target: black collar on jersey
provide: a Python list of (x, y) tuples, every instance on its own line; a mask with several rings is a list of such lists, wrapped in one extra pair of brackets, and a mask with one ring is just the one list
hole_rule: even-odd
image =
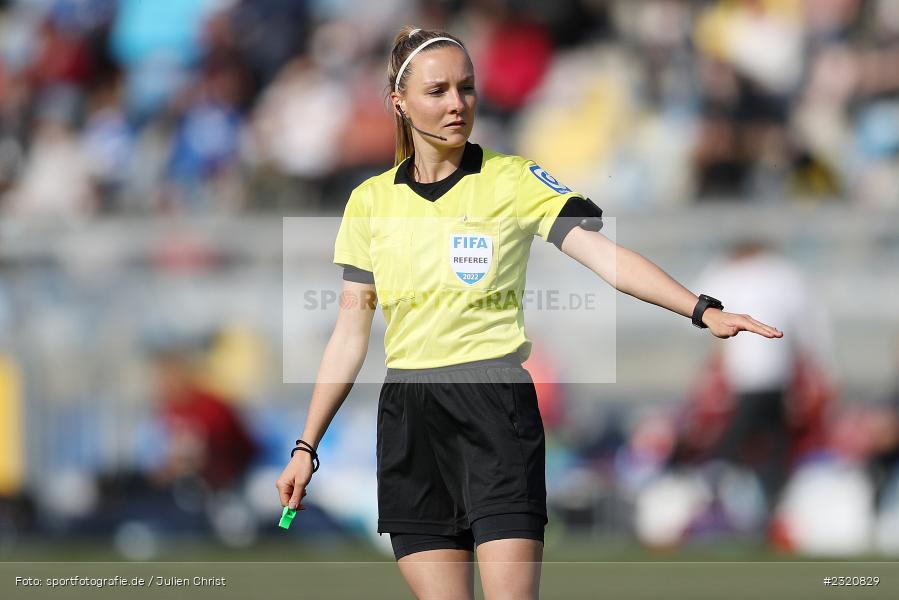
[(414, 157), (410, 156), (400, 164), (396, 172), (394, 184), (406, 184), (421, 197), (432, 202), (438, 199), (447, 192), (466, 175), (480, 173), (483, 160), (483, 150), (479, 145), (466, 142), (460, 165), (451, 175), (439, 181), (431, 183), (419, 183), (409, 177), (408, 170)]

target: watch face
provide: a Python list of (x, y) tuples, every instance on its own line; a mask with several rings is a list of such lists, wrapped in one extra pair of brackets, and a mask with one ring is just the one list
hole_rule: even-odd
[(724, 306), (719, 300), (713, 297), (703, 294), (700, 298), (707, 301), (707, 307), (711, 307), (720, 309)]

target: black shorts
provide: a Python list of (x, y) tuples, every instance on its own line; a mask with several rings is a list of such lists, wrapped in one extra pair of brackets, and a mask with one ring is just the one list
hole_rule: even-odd
[(483, 517), (474, 521), (470, 529), (453, 536), (445, 536), (429, 534), (391, 533), (391, 542), (396, 560), (413, 553), (429, 550), (442, 549), (457, 549), (472, 552), (476, 546), (489, 541), (513, 538), (520, 538), (544, 541), (545, 518), (536, 514), (528, 513), (509, 513)]
[(379, 397), (377, 434), (378, 533), (456, 536), (472, 531), (472, 524), (483, 517), (516, 513), (536, 515), (542, 524), (546, 523), (545, 454), (544, 432), (532, 379), (515, 354), (506, 357), (431, 369), (413, 370), (389, 369)]

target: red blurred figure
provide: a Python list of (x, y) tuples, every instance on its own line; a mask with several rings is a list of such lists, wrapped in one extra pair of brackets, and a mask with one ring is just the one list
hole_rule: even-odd
[(223, 398), (201, 385), (185, 355), (178, 352), (165, 352), (156, 356), (155, 363), (160, 404), (160, 416), (169, 435), (170, 445), (166, 464), (162, 472), (157, 474), (159, 479), (168, 480), (195, 474), (213, 489), (226, 489), (240, 480), (256, 453), (257, 447), (234, 408)]
[[(680, 420), (681, 458), (687, 460), (708, 459), (719, 443), (734, 414), (736, 400), (723, 369), (721, 354), (716, 353), (710, 359), (698, 377), (687, 396), (687, 407)], [(803, 356), (798, 356), (785, 399), (789, 443), (786, 463), (790, 464), (807, 452), (827, 446), (827, 425), (826, 416), (835, 399), (835, 390), (821, 370), (813, 361)]]
[(536, 391), (541, 418), (546, 430), (556, 430), (564, 424), (565, 412), (565, 393), (558, 371), (552, 363), (550, 358), (538, 349), (540, 345), (535, 343), (528, 359), (523, 365), (531, 375)]
[(553, 57), (552, 42), (547, 31), (538, 25), (524, 21), (510, 20), (497, 25), (487, 41), (479, 68), (484, 97), (490, 104), (504, 112), (513, 112), (521, 107), (542, 81)]
[(87, 84), (95, 71), (95, 61), (85, 40), (73, 33), (65, 31), (48, 18), (41, 26), (38, 34), (36, 55), (28, 70), (28, 76), (33, 86), (39, 90), (58, 84), (66, 84), (80, 86)]

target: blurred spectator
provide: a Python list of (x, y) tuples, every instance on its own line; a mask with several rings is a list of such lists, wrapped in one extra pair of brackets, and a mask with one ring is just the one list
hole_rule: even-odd
[(552, 60), (553, 48), (548, 32), (540, 24), (506, 15), (494, 23), (482, 49), (477, 71), (481, 97), (481, 110), (494, 110), (503, 116), (511, 115), (523, 106), (540, 83)]
[(695, 27), (695, 41), (701, 53), (697, 61), (702, 92), (702, 131), (695, 155), (699, 176), (700, 194), (714, 194), (776, 196), (784, 192), (792, 152), (786, 128), (790, 95), (798, 86), (802, 72), (802, 22), (799, 2), (767, 2), (759, 0), (743, 2), (715, 2), (700, 15)]
[(211, 11), (225, 4), (219, 0), (156, 0), (150, 3), (139, 0), (121, 0), (112, 29), (110, 41), (114, 56), (127, 72), (127, 100), (130, 111), (139, 117), (146, 117), (162, 106), (174, 94), (190, 81), (190, 70), (201, 58), (203, 51), (201, 34), (203, 24)]
[(21, 177), (6, 199), (5, 211), (11, 215), (61, 219), (83, 216), (93, 212), (97, 204), (97, 197), (88, 159), (76, 135), (73, 125), (81, 98), (77, 90), (69, 87), (57, 87), (43, 95), (34, 126), (30, 134), (30, 146), (28, 158)]
[[(871, 441), (872, 449), (871, 464), (879, 502), (883, 499), (884, 491), (891, 481), (899, 481), (899, 376), (898, 374), (893, 388), (883, 404), (877, 412), (876, 418), (872, 420), (872, 430)], [(895, 349), (895, 361), (896, 373), (899, 374), (899, 337)]]
[(181, 350), (167, 350), (156, 354), (154, 361), (158, 391), (158, 410), (167, 434), (168, 444), (166, 460), (156, 474), (156, 479), (163, 482), (198, 476), (214, 490), (227, 489), (240, 481), (256, 454), (256, 445), (234, 407), (226, 400), (199, 384), (194, 367), (188, 354)]
[(46, 130), (34, 124), (37, 110), (65, 88), (79, 101), (67, 126), (72, 138), (84, 141), (83, 157), (74, 160), (77, 190), (85, 157), (95, 197), (50, 210), (58, 215), (113, 211), (187, 211), (200, 214), (304, 206), (314, 209), (339, 206), (356, 183), (390, 165), (391, 120), (382, 102), (385, 48), (399, 22), (448, 27), (463, 35), (477, 70), (481, 112), (474, 137), (485, 146), (534, 158), (571, 186), (603, 198), (610, 210), (640, 211), (704, 200), (785, 202), (797, 199), (838, 199), (879, 207), (899, 206), (899, 17), (893, 0), (668, 0), (537, 3), (411, 0), (326, 2), (286, 0), (21, 0), (0, 5), (0, 193), (26, 189), (31, 196), (48, 196), (34, 189), (34, 169), (47, 163)]
[(253, 139), (260, 166), (273, 168), (280, 172), (303, 181), (321, 180), (331, 173), (340, 155), (339, 134), (350, 113), (351, 104), (339, 80), (324, 71), (309, 58), (299, 57), (287, 64), (260, 99), (253, 116)]
[(751, 240), (736, 244), (725, 258), (709, 266), (700, 279), (698, 289), (722, 300), (729, 311), (756, 315), (763, 322), (772, 323), (784, 332), (784, 338), (773, 344), (761, 345), (747, 336), (738, 336), (718, 343), (723, 381), (734, 397), (732, 415), (715, 453), (726, 460), (754, 468), (762, 483), (770, 506), (774, 504), (787, 476), (790, 458), (794, 443), (792, 423), (806, 407), (790, 401), (796, 378), (811, 368), (817, 384), (830, 373), (831, 345), (829, 325), (822, 306), (817, 302), (797, 269), (788, 261), (761, 242)]
[(239, 52), (246, 60), (256, 82), (262, 85), (268, 85), (285, 63), (303, 51), (312, 23), (309, 18), (308, 11), (310, 2), (306, 0), (236, 0), (228, 13), (227, 26), (232, 32), (240, 32), (234, 39)]
[(121, 82), (116, 79), (105, 83), (95, 89), (89, 99), (88, 113), (81, 140), (92, 178), (96, 185), (101, 209), (108, 210), (122, 208), (122, 193), (132, 173), (135, 150), (135, 135), (122, 109), (121, 92)]
[(237, 76), (222, 65), (206, 74), (189, 98), (176, 128), (168, 166), (168, 179), (171, 184), (170, 195), (166, 200), (168, 207), (195, 213), (215, 213), (226, 207), (233, 209), (242, 208), (243, 196), (240, 185), (238, 161), (243, 119), (238, 111), (234, 88), (238, 83), (232, 79)]
[[(348, 91), (352, 103), (349, 116), (339, 136), (338, 145), (341, 149), (338, 163), (341, 169), (349, 174), (359, 170), (369, 174), (353, 182), (350, 189), (372, 174), (376, 170), (392, 160), (394, 144), (393, 135), (393, 124), (382, 104), (372, 100), (382, 95), (383, 85), (380, 77), (375, 75), (376, 71), (370, 60), (365, 69), (355, 72)], [(337, 202), (348, 196), (348, 192), (337, 196)]]

